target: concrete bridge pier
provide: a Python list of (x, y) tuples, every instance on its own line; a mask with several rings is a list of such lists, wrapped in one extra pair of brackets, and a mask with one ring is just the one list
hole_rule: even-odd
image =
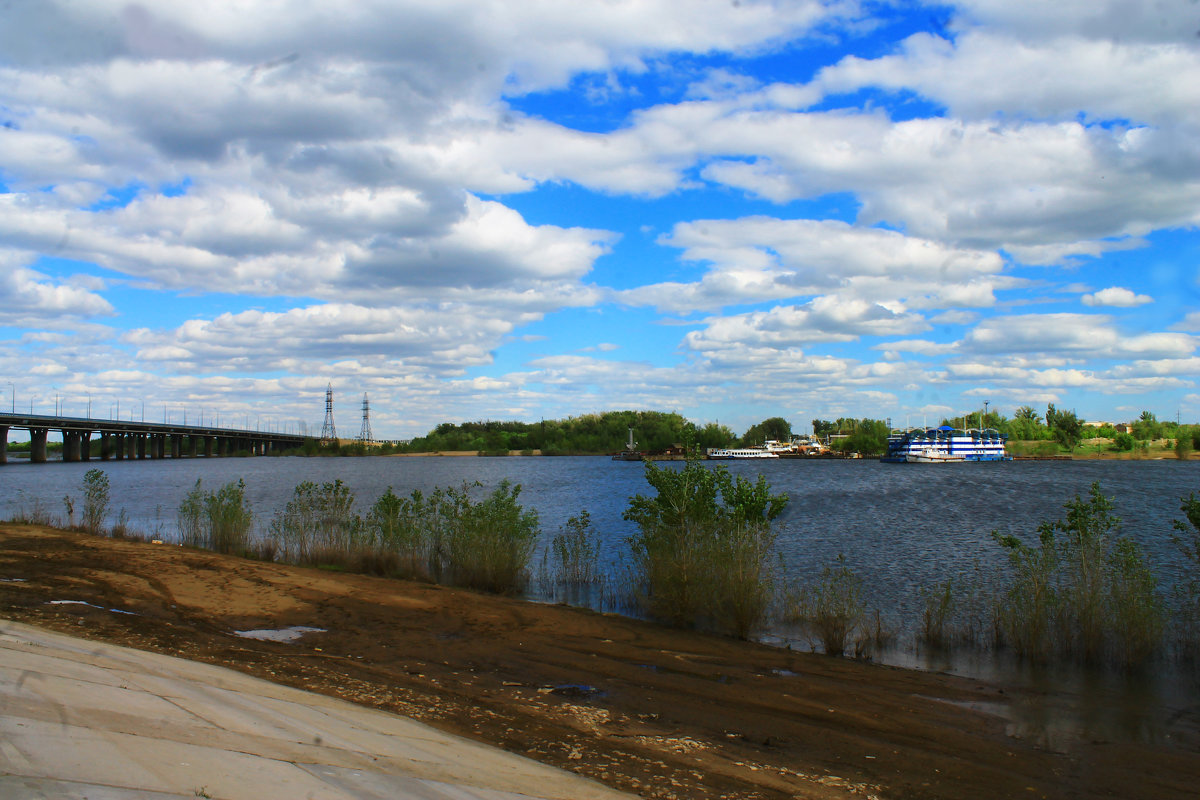
[(100, 432), (99, 453), (99, 459), (102, 461), (106, 461), (110, 459), (112, 446), (111, 435), (102, 431)]
[(85, 462), (90, 459), (90, 438), (92, 434), (90, 431), (83, 431), (79, 433), (80, 441), (80, 460)]
[(147, 436), (144, 434), (136, 434), (136, 457), (139, 459), (145, 459), (147, 456)]
[(7, 453), (8, 433), (9, 429), (8, 426), (0, 426), (0, 464), (4, 464), (7, 463)]
[(63, 440), (62, 461), (71, 463), (80, 461), (80, 434), (75, 431), (63, 431)]
[(45, 463), (47, 460), (47, 439), (48, 429), (42, 428), (29, 428), (30, 436), (30, 459), (31, 463)]
[(198, 452), (199, 438), (194, 436), (188, 436), (188, 455), (191, 457), (196, 457)]
[(174, 460), (180, 458), (182, 454), (182, 435), (178, 434), (174, 434), (170, 436), (170, 444), (171, 456)]
[(211, 457), (213, 454), (213, 437), (209, 436), (203, 436), (203, 449), (205, 457)]

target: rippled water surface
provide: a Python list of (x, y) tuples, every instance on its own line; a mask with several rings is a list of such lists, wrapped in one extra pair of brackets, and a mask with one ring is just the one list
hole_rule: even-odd
[[(867, 460), (721, 462), (737, 475), (765, 475), (774, 490), (791, 498), (779, 523), (779, 546), (789, 573), (799, 578), (814, 576), (840, 553), (868, 582), (872, 601), (887, 610), (902, 610), (918, 588), (1002, 562), (1003, 555), (991, 539), (991, 531), (1033, 537), (1039, 522), (1062, 516), (1063, 504), (1098, 481), (1104, 493), (1113, 497), (1123, 531), (1141, 542), (1164, 584), (1173, 584), (1181, 578), (1183, 565), (1170, 539), (1172, 519), (1180, 518), (1180, 498), (1200, 488), (1200, 461), (1125, 461), (1023, 462), (932, 465), (896, 465)], [(386, 457), (382, 458), (247, 458), (31, 464), (14, 462), (0, 468), (0, 515), (8, 517), (38, 497), (52, 514), (64, 516), (63, 495), (79, 496), (84, 472), (101, 467), (110, 479), (113, 515), (124, 508), (134, 529), (173, 539), (177, 507), (198, 478), (209, 490), (241, 478), (259, 526), (285, 505), (298, 482), (342, 479), (355, 493), (360, 514), (389, 486), (398, 494), (478, 481), (487, 489), (506, 479), (522, 486), (521, 502), (539, 511), (545, 538), (557, 532), (567, 519), (586, 509), (604, 540), (604, 560), (611, 566), (621, 561), (632, 526), (621, 518), (631, 496), (650, 492), (641, 464), (616, 462), (597, 457), (525, 458)]]

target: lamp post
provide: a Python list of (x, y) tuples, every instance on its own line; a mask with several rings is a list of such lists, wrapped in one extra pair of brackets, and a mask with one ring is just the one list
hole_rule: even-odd
[(87, 406), (86, 418), (90, 420), (91, 398), (91, 393), (87, 392), (88, 397)]
[(10, 388), (12, 408), (12, 413), (15, 414), (15, 384), (10, 381)]

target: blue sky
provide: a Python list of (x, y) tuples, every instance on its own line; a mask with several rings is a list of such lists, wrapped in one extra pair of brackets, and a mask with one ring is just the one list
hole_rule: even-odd
[(339, 3), (337, 14), (310, 2), (145, 4), (99, 0), (16, 0), (0, 29), (0, 379), (1, 404), (80, 413), (146, 405), (176, 417), (264, 418), (280, 429), (320, 428), (326, 383), (333, 384), (339, 424), (356, 433), (362, 392), (369, 393), (376, 436), (407, 439), (448, 420), (551, 418), (624, 408), (669, 410), (742, 430), (769, 416), (784, 416), (800, 431), (815, 417), (870, 416), (902, 421), (1054, 402), (1091, 420), (1128, 420), (1143, 411), (1200, 422), (1200, 13), (1193, 2), (970, 0), (935, 4), (841, 0), (563, 3), (468, 0)]

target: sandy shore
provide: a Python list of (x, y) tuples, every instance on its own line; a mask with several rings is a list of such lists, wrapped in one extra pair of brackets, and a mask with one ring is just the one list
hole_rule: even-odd
[[(1158, 741), (1056, 740), (1014, 734), (1012, 709), (1040, 703), (1050, 717), (1062, 698), (978, 681), (816, 656), (679, 631), (614, 616), (439, 587), (244, 560), (172, 546), (107, 539), (44, 528), (0, 523), (0, 616), (43, 627), (230, 667), (271, 680), (395, 712), (595, 778), (616, 788), (661, 798), (830, 798), (1193, 797), (1200, 782), (1200, 712), (1183, 708)], [(321, 628), (288, 642), (247, 638), (234, 632), (293, 627)]]

